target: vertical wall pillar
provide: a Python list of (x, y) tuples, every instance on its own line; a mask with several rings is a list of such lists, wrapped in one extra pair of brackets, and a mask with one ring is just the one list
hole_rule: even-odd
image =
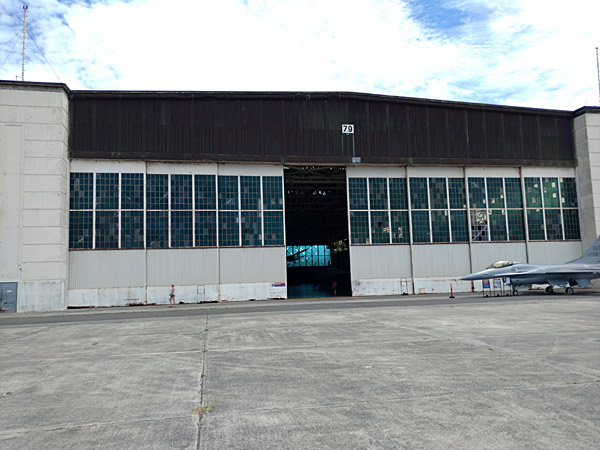
[(68, 94), (66, 86), (17, 82), (13, 84), (4, 84), (0, 90), (0, 199), (0, 282), (18, 282), (17, 312), (60, 310), (66, 307), (68, 255), (68, 191), (69, 187), (68, 130)]
[(600, 232), (600, 108), (594, 108), (586, 107), (574, 118), (574, 129), (576, 153), (578, 164), (576, 173), (582, 240), (583, 248), (587, 248), (595, 239)]

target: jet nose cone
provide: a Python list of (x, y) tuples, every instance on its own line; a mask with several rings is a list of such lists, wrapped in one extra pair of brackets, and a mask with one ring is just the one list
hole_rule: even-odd
[(462, 280), (469, 281), (481, 279), (481, 273), (475, 273), (464, 276), (460, 279)]

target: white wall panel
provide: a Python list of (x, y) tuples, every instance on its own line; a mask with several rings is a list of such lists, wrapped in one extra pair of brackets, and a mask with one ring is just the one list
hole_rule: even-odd
[(146, 170), (146, 162), (142, 161), (128, 161), (114, 160), (110, 161), (104, 160), (89, 160), (73, 159), (71, 162), (71, 172), (95, 172), (118, 173), (144, 173)]
[(520, 177), (519, 168), (513, 167), (466, 167), (465, 172), (467, 177)]
[(346, 169), (347, 177), (381, 177), (406, 178), (406, 170), (404, 166), (391, 167), (387, 167), (365, 166), (362, 165), (358, 166), (348, 166)]
[(255, 164), (218, 164), (218, 175), (232, 175), (255, 176), (283, 176), (283, 165)]
[(559, 264), (581, 257), (582, 253), (582, 246), (581, 242), (529, 242), (529, 249), (530, 263), (539, 264)]
[(21, 192), (22, 174), (22, 140), (21, 136), (22, 126), (6, 125), (0, 123), (0, 213), (1, 217), (0, 224), (0, 281), (16, 281), (19, 277), (20, 249), (21, 204), (22, 200)]
[(268, 247), (260, 248), (225, 248), (221, 249), (220, 264), (220, 276), (221, 284), (236, 283), (284, 282), (286, 281), (286, 251), (285, 247)]
[(469, 249), (468, 244), (441, 244), (437, 245), (413, 245), (414, 277), (440, 277), (466, 275), (470, 273), (469, 260)]
[(411, 166), (407, 168), (408, 176), (409, 178), (416, 177), (438, 177), (442, 178), (446, 177), (453, 178), (462, 178), (464, 175), (462, 167), (446, 167), (424, 166)]
[(143, 287), (145, 283), (145, 277), (144, 250), (109, 250), (105, 251), (69, 251), (69, 289), (106, 288), (129, 287)]
[(474, 272), (483, 270), (493, 262), (501, 260), (507, 260), (526, 263), (527, 262), (527, 253), (525, 243), (472, 243), (472, 250), (473, 264), (472, 269)]
[(148, 286), (191, 285), (219, 284), (218, 269), (218, 250), (214, 248), (206, 249), (148, 249)]
[(410, 256), (410, 247), (407, 245), (378, 245), (376, 246), (350, 246), (350, 256), (351, 274), (352, 280), (377, 279), (391, 279), (411, 277)]
[(522, 172), (524, 177), (575, 177), (575, 168), (547, 167), (523, 167)]

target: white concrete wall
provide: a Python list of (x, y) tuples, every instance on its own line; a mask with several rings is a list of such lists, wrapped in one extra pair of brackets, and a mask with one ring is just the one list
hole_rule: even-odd
[(579, 201), (579, 207), (582, 230), (582, 240), (584, 248), (588, 248), (600, 232), (600, 108), (583, 114), (574, 119), (575, 146), (578, 163), (576, 173)]
[(412, 276), (411, 268), (410, 247), (406, 245), (379, 245), (375, 246), (350, 246), (350, 255), (352, 290), (353, 295), (389, 295), (407, 293), (411, 293), (412, 289), (410, 281)]
[(67, 144), (68, 130), (68, 98), (65, 88), (55, 85), (35, 86), (16, 83), (4, 83), (0, 89), (0, 281), (18, 281), (17, 312), (56, 310), (65, 308), (68, 259), (68, 197), (69, 165)]
[(117, 250), (70, 251), (69, 306), (123, 306), (129, 303), (167, 303), (171, 283), (176, 286), (177, 300), (189, 303), (224, 300), (237, 301), (287, 297), (286, 282), (286, 253), (284, 247), (257, 247), (253, 248), (240, 248)]

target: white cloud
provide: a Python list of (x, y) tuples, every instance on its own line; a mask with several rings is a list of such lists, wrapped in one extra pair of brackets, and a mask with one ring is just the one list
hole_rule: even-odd
[[(598, 103), (594, 47), (600, 44), (600, 31), (596, 24), (600, 13), (600, 2), (589, 0), (570, 2), (530, 0), (447, 0), (441, 3), (433, 0), (328, 0), (196, 0), (69, 1), (39, 0), (29, 8), (30, 32), (64, 82), (74, 89), (176, 90), (313, 90), (354, 91), (441, 99), (568, 109)], [(10, 39), (21, 27), (21, 2), (9, 0), (0, 7), (0, 45)], [(58, 81), (30, 42), (26, 80)], [(0, 70), (0, 79), (14, 79), (20, 72), (19, 45)], [(0, 65), (6, 56), (8, 48), (0, 50)]]

